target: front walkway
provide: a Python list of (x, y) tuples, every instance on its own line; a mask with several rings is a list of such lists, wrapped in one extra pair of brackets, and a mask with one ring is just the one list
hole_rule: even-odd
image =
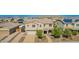
[(46, 34), (45, 35), (48, 41), (48, 43), (52, 43), (52, 39)]

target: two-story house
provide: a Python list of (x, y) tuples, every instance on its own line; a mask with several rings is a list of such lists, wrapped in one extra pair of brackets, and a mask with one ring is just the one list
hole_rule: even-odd
[(53, 21), (50, 19), (29, 19), (31, 20), (27, 20), (23, 23), (25, 23), (25, 30), (27, 34), (34, 34), (35, 35), (36, 34), (36, 30), (41, 30), (46, 34), (49, 32), (51, 32), (51, 30), (53, 27)]
[(73, 24), (73, 19), (64, 19), (62, 20), (58, 20), (54, 22), (58, 25), (56, 26), (58, 26), (63, 29), (73, 29), (74, 25)]

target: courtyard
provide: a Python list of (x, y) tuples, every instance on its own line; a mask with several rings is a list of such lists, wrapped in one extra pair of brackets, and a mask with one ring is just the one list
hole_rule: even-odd
[(54, 37), (47, 34), (44, 34), (45, 38), (43, 39), (37, 39), (39, 38), (36, 39), (37, 36), (36, 35), (28, 34), (24, 33), (26, 32), (16, 32), (12, 34), (7, 36), (8, 35), (3, 36), (5, 35), (0, 35), (0, 42), (3, 43), (49, 43), (62, 42), (78, 42), (79, 40), (79, 35), (73, 36), (71, 37), (73, 38), (63, 38), (65, 37), (59, 38), (54, 38)]
[(41, 42), (43, 43), (50, 42), (48, 43), (52, 42), (51, 38), (49, 37), (45, 34), (46, 38), (45, 39), (40, 41), (40, 39), (37, 39), (37, 41), (34, 39), (38, 36), (30, 34), (26, 34), (25, 32), (16, 32), (10, 35), (2, 35), (4, 34), (0, 35), (0, 42), (3, 43), (39, 43), (37, 42), (41, 43)]

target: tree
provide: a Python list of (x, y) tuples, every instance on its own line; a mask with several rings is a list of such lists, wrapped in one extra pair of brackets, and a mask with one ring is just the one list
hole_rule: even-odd
[(14, 20), (14, 18), (12, 18), (11, 21), (12, 23)]
[(43, 36), (43, 31), (42, 30), (38, 30), (37, 29), (36, 34), (38, 38), (42, 38)]
[(60, 37), (61, 34), (62, 36), (62, 29), (58, 27), (55, 25), (54, 26), (54, 27), (51, 33), (55, 38)]
[(6, 22), (9, 22), (7, 19)]
[(1, 19), (1, 22), (4, 22), (4, 19)]

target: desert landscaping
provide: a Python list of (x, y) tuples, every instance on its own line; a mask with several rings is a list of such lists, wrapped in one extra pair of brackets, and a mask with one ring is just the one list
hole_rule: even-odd
[(79, 17), (74, 17), (58, 16), (42, 16), (32, 17), (28, 17), (24, 16), (24, 18), (22, 17), (23, 18), (18, 17), (20, 18), (17, 17), (16, 19), (13, 15), (13, 17), (5, 18), (0, 18), (0, 42), (3, 43), (51, 43), (60, 42), (58, 43), (63, 42), (79, 42)]

